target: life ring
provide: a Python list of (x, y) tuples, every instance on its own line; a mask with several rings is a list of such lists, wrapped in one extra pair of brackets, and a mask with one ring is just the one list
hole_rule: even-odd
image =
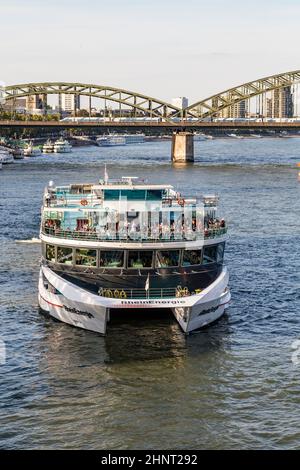
[(80, 202), (80, 203), (82, 206), (86, 206), (88, 203), (89, 202), (85, 199), (82, 199)]
[(115, 289), (113, 293), (114, 298), (119, 298), (120, 296), (119, 290), (117, 289)]
[(184, 206), (185, 202), (185, 200), (183, 198), (179, 198), (177, 199), (178, 205), (183, 206)]
[(120, 293), (120, 298), (124, 298), (122, 299), (127, 298), (127, 295), (125, 291), (123, 290), (121, 290)]
[(111, 297), (113, 297), (113, 293), (112, 290), (108, 289), (105, 289), (105, 295), (104, 293), (105, 297), (113, 298)]

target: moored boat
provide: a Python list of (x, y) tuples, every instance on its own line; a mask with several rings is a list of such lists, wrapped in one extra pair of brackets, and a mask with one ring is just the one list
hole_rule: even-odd
[(35, 156), (41, 155), (41, 150), (38, 146), (34, 147), (32, 142), (29, 142), (24, 148), (23, 152), (24, 156), (34, 157)]
[(194, 141), (200, 141), (213, 140), (213, 136), (208, 134), (202, 133), (194, 133)]
[(145, 141), (145, 134), (143, 133), (131, 133), (133, 134), (127, 133), (123, 133), (125, 134), (118, 134), (119, 137), (123, 137), (125, 140), (125, 142), (127, 145), (144, 143)]
[(55, 141), (53, 149), (54, 153), (70, 153), (72, 150), (72, 145), (66, 140), (62, 138), (61, 138), (56, 141)]
[(14, 163), (14, 159), (12, 154), (10, 154), (8, 150), (6, 148), (2, 147), (0, 147), (0, 162), (3, 164), (7, 164)]
[(97, 138), (97, 144), (102, 147), (121, 146), (122, 146), (126, 145), (126, 141), (125, 137), (120, 135), (116, 135), (112, 134), (113, 135), (102, 136)]
[(45, 153), (54, 153), (54, 144), (50, 139), (43, 145), (42, 152)]
[(227, 134), (228, 137), (238, 139), (243, 139), (244, 137), (244, 136), (233, 133), (229, 133), (231, 134)]
[(10, 152), (15, 160), (23, 159), (24, 157), (22, 149), (18, 147), (14, 147), (10, 149)]

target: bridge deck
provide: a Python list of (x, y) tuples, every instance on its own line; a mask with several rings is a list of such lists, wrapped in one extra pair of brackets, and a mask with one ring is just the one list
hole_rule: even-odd
[(0, 121), (0, 128), (121, 128), (148, 129), (146, 128), (159, 129), (186, 129), (190, 130), (211, 129), (280, 129), (295, 129), (300, 130), (300, 122), (253, 122), (243, 121), (221, 122), (191, 122), (185, 121), (170, 123), (172, 122), (150, 122), (146, 121), (134, 122), (118, 122), (114, 121), (98, 122), (70, 122), (48, 121), (18, 121), (7, 120), (3, 121)]

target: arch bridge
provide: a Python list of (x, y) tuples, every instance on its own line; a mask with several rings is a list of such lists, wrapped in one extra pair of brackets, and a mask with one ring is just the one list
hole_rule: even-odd
[(262, 78), (228, 89), (220, 93), (211, 96), (203, 100), (198, 101), (187, 107), (184, 111), (186, 116), (190, 116), (198, 118), (200, 120), (211, 117), (217, 116), (220, 112), (241, 102), (267, 93), (275, 90), (279, 90), (296, 84), (300, 82), (300, 70), (287, 72)]
[(183, 109), (181, 109), (167, 102), (139, 93), (119, 88), (97, 85), (77, 83), (59, 82), (51, 82), (33, 83), (14, 85), (10, 85), (3, 88), (3, 97), (5, 101), (15, 101), (19, 98), (35, 95), (42, 95), (45, 103), (48, 95), (57, 95), (66, 94), (82, 96), (87, 96), (89, 99), (89, 114), (91, 114), (91, 100), (95, 98), (103, 100), (105, 104), (104, 109), (106, 108), (106, 102), (113, 102), (118, 104), (121, 112), (122, 107), (127, 109), (131, 109), (135, 117), (136, 115), (147, 117), (154, 118), (167, 122), (174, 122), (191, 120), (200, 122), (212, 118), (217, 117), (224, 109), (232, 107), (239, 103), (267, 93), (275, 90), (279, 90), (296, 84), (300, 82), (300, 70), (296, 70), (262, 78), (234, 87), (213, 95), (203, 100), (198, 101)]
[(151, 117), (155, 117), (168, 119), (174, 115), (181, 113), (181, 109), (161, 100), (138, 93), (123, 89), (105, 86), (79, 83), (57, 82), (44, 82), (42, 83), (33, 83), (14, 85), (4, 87), (4, 100), (7, 101), (34, 95), (42, 95), (45, 103), (47, 95), (60, 95), (65, 94), (89, 97), (89, 110), (91, 110), (91, 98), (97, 98), (103, 100), (106, 108), (106, 102), (111, 102), (118, 103), (120, 110), (122, 106), (133, 110), (136, 114), (139, 113)]

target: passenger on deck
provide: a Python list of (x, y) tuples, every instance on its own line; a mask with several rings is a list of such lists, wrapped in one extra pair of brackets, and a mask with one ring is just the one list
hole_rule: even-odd
[(51, 195), (47, 192), (45, 196), (46, 206), (49, 207), (50, 207), (51, 197)]

